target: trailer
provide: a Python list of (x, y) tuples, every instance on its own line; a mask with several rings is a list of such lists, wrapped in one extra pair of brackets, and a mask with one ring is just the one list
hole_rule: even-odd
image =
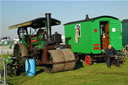
[(125, 53), (128, 58), (128, 19), (124, 19), (122, 22), (122, 40)]
[(104, 51), (110, 43), (117, 51), (121, 51), (122, 49), (122, 39), (121, 24), (121, 20), (118, 19), (118, 18), (111, 16), (102, 16), (91, 18), (88, 17), (88, 14), (85, 19), (77, 21), (69, 22), (65, 24), (64, 23), (65, 36), (65, 40), (67, 45), (71, 45), (72, 49), (72, 50), (75, 54), (80, 55), (85, 58), (85, 63), (88, 65), (92, 64), (92, 62), (98, 59), (104, 59), (105, 57), (105, 51)]

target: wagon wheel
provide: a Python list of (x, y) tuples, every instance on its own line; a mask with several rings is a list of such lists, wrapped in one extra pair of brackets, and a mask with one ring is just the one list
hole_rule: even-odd
[(125, 53), (126, 53), (126, 57), (128, 57), (128, 50), (126, 50)]
[(128, 51), (126, 51), (126, 55), (128, 58)]
[(24, 44), (18, 43), (20, 44), (16, 44), (14, 47), (13, 56), (16, 57), (17, 61), (16, 60), (15, 64), (19, 64), (19, 69), (23, 71), (24, 71), (25, 65), (25, 60), (24, 56), (27, 56), (28, 54), (27, 48), (26, 48)]
[(126, 49), (125, 52), (127, 58), (128, 56), (128, 46), (127, 44), (125, 48)]
[(85, 57), (85, 64), (88, 65), (92, 65), (93, 64), (91, 56), (87, 55)]

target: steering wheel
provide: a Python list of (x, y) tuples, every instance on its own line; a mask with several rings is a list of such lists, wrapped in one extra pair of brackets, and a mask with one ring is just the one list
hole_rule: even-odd
[(37, 33), (38, 36), (42, 35), (42, 40), (47, 40), (47, 32), (44, 31), (44, 29), (39, 29)]

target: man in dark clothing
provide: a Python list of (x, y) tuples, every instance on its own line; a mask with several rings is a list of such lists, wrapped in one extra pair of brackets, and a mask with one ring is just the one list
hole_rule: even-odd
[(108, 67), (111, 67), (111, 59), (114, 58), (116, 62), (116, 66), (120, 67), (120, 62), (118, 57), (117, 54), (116, 50), (109, 44), (108, 46), (109, 47), (105, 49), (106, 57), (106, 62)]

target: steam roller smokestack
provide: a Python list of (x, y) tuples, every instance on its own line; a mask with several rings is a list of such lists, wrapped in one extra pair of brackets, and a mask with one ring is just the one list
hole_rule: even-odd
[(47, 26), (47, 31), (48, 41), (51, 37), (51, 13), (47, 13), (45, 14), (46, 20), (46, 26), (47, 24), (46, 28)]

